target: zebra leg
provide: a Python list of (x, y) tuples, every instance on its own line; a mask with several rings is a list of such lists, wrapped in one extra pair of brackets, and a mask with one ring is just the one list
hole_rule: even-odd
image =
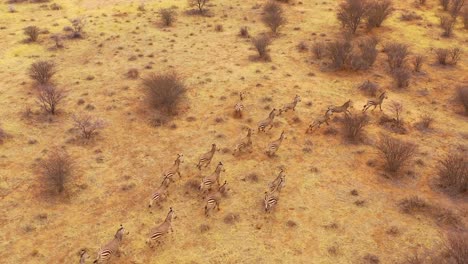
[(379, 106), (381, 112), (382, 110), (381, 104), (380, 103)]

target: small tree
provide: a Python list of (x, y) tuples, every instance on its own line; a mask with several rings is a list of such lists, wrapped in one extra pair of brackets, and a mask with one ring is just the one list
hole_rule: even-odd
[(52, 85), (45, 85), (39, 87), (39, 93), (37, 99), (38, 104), (42, 107), (44, 111), (53, 115), (55, 115), (57, 111), (57, 107), (66, 96), (66, 95), (65, 91)]
[(170, 8), (163, 8), (159, 10), (159, 13), (161, 17), (162, 24), (165, 26), (171, 26), (175, 20), (176, 16), (176, 14), (174, 10)]
[(80, 115), (75, 115), (72, 117), (74, 122), (74, 128), (78, 130), (83, 138), (88, 140), (98, 133), (98, 131), (104, 128), (105, 124), (104, 120), (97, 118), (91, 116), (91, 115), (82, 114)]
[(407, 45), (406, 44), (398, 43), (389, 43), (385, 45), (384, 50), (387, 56), (387, 61), (391, 70), (393, 71), (395, 69), (404, 67), (406, 61), (409, 54), (409, 50)]
[(268, 46), (271, 45), (271, 40), (268, 36), (264, 35), (260, 35), (252, 39), (252, 42), (257, 51), (259, 55), (259, 58), (263, 60), (268, 61), (270, 60), (270, 57), (268, 51)]
[(443, 30), (443, 32), (442, 36), (447, 37), (451, 37), (453, 32), (453, 28), (456, 22), (456, 20), (451, 17), (447, 16), (441, 16), (440, 19), (440, 25)]
[(284, 13), (282, 8), (281, 5), (275, 2), (271, 1), (270, 1), (265, 4), (263, 11), (264, 11), (262, 18), (263, 23), (271, 29), (273, 33), (277, 33), (278, 29), (282, 26), (286, 24), (286, 18), (284, 17)]
[(60, 194), (65, 190), (66, 185), (69, 180), (73, 170), (73, 160), (65, 150), (57, 149), (53, 149), (48, 155), (48, 156), (39, 163), (40, 171), (47, 189), (50, 189), (51, 191), (55, 191)]
[(40, 33), (40, 29), (36, 26), (29, 26), (25, 28), (24, 29), (24, 34), (28, 37), (28, 41), (31, 42), (36, 42)]
[(367, 25), (368, 29), (371, 29), (375, 27), (380, 27), (382, 23), (393, 11), (392, 5), (392, 1), (390, 0), (379, 0), (377, 1), (375, 0), (369, 4), (368, 11), (366, 15), (367, 19)]
[(345, 115), (345, 116), (342, 123), (342, 130), (346, 139), (354, 143), (361, 141), (363, 136), (364, 128), (369, 122), (367, 115), (363, 114), (357, 114), (355, 115)]
[(156, 109), (164, 112), (171, 115), (175, 113), (175, 108), (182, 98), (186, 91), (185, 85), (179, 76), (175, 73), (167, 73), (165, 74), (152, 74), (147, 78), (143, 80), (143, 84), (146, 89), (146, 96), (148, 101), (150, 105)]
[(464, 153), (450, 153), (443, 160), (439, 161), (440, 165), (438, 171), (440, 182), (443, 187), (448, 188), (457, 193), (463, 193), (468, 191), (468, 159)]
[(456, 97), (457, 101), (461, 104), (463, 105), (465, 112), (466, 115), (468, 115), (468, 87), (459, 87), (457, 90)]
[(346, 0), (340, 4), (338, 10), (337, 14), (337, 18), (341, 23), (343, 28), (344, 28), (353, 34), (355, 33), (362, 20), (366, 14), (368, 10), (368, 6), (366, 0)]
[(190, 7), (194, 7), (198, 8), (198, 9), (200, 13), (204, 13), (204, 6), (210, 1), (208, 0), (188, 0), (188, 3)]
[(380, 139), (376, 146), (380, 154), (384, 158), (385, 164), (385, 170), (391, 174), (396, 175), (400, 171), (403, 166), (407, 164), (410, 159), (414, 156), (417, 148), (414, 144), (384, 135)]
[(53, 62), (45, 61), (39, 61), (34, 63), (30, 66), (30, 67), (28, 71), (29, 72), (29, 76), (34, 80), (36, 80), (39, 84), (43, 85), (49, 83), (52, 77), (56, 72), (56, 68), (54, 63)]

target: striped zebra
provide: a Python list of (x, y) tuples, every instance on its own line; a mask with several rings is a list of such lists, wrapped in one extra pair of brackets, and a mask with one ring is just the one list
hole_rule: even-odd
[(215, 153), (216, 149), (216, 144), (212, 144), (212, 147), (210, 151), (201, 155), (198, 163), (196, 167), (200, 170), (202, 169), (200, 168), (204, 165), (205, 168), (210, 164), (213, 157)]
[(276, 114), (276, 108), (272, 110), (267, 118), (259, 122), (258, 127), (258, 131), (261, 132), (259, 131), (265, 132), (266, 126), (267, 128), (268, 126), (270, 131), (273, 126), (273, 122)]
[(124, 235), (128, 235), (129, 233), (121, 224), (120, 227), (115, 234), (113, 239), (108, 242), (107, 244), (102, 247), (98, 253), (96, 260), (92, 263), (101, 263), (109, 261), (109, 260), (113, 255), (117, 255), (121, 253), (120, 252), (119, 249), (122, 242), (123, 238)]
[(177, 173), (180, 179), (181, 178), (180, 167), (180, 163), (183, 162), (183, 154), (178, 154), (178, 156), (173, 165), (170, 169), (166, 170), (163, 174), (164, 180), (169, 180), (172, 182), (174, 182), (173, 176), (174, 177)]
[(333, 112), (331, 108), (328, 108), (328, 109), (324, 115), (322, 116), (317, 117), (309, 126), (307, 130), (306, 129), (306, 133), (310, 133), (316, 131), (323, 123), (327, 123), (325, 124), (329, 125), (328, 121), (333, 113)]
[(301, 102), (301, 97), (298, 95), (296, 95), (293, 101), (293, 102), (286, 104), (279, 110), (279, 114), (277, 115), (281, 115), (284, 112), (291, 110), (295, 111), (295, 109), (298, 103)]
[(286, 174), (285, 176), (284, 171), (285, 170), (281, 169), (279, 174), (278, 175), (275, 179), (274, 181), (273, 181), (269, 184), (270, 192), (274, 192), (276, 191), (280, 192), (285, 185), (286, 181), (285, 180)]
[(219, 185), (219, 179), (221, 171), (225, 171), (224, 167), (222, 162), (219, 162), (214, 172), (210, 175), (206, 177), (205, 176), (201, 182), (199, 189), (200, 191), (204, 192), (211, 189), (211, 188), (215, 182)]
[(240, 99), (239, 103), (238, 101), (234, 107), (234, 116), (237, 118), (242, 118), (242, 113), (244, 109), (244, 106), (242, 102), (243, 102), (245, 93), (244, 92), (240, 92), (239, 95)]
[(168, 195), (168, 193), (167, 189), (170, 183), (168, 179), (164, 178), (160, 186), (152, 195), (149, 203), (149, 207), (152, 207), (154, 203), (156, 203), (161, 207), (160, 203), (161, 201), (166, 199)]
[(252, 129), (249, 128), (246, 137), (243, 138), (237, 143), (233, 152), (233, 155), (235, 155), (238, 153), (242, 152), (247, 148), (251, 150), (252, 146), (252, 142), (251, 137), (252, 133)]
[(89, 258), (89, 254), (88, 254), (86, 249), (82, 249), (79, 254), (80, 258), (80, 262), (79, 263), (81, 264), (85, 264), (86, 260)]
[(149, 237), (146, 241), (146, 242), (150, 248), (153, 248), (154, 244), (154, 243), (158, 243), (158, 246), (161, 242), (161, 238), (166, 235), (169, 231), (173, 232), (172, 225), (172, 220), (176, 218), (174, 210), (173, 210), (171, 206), (170, 209), (163, 223), (151, 229)]
[(265, 192), (264, 204), (265, 212), (269, 213), (277, 204), (279, 200), (279, 197), (277, 193), (275, 192)]
[(339, 106), (330, 106), (329, 109), (334, 113), (340, 113), (351, 114), (351, 113), (348, 109), (351, 105), (351, 100), (346, 101), (343, 105)]
[(375, 110), (375, 109), (378, 105), (379, 107), (382, 112), (382, 108), (381, 106), (383, 102), (384, 99), (388, 99), (388, 98), (385, 91), (383, 92), (382, 92), (380, 96), (376, 98), (373, 99), (369, 99), (365, 105), (364, 104), (362, 112), (366, 112), (371, 106), (373, 106), (375, 107), (371, 110)]
[(205, 216), (208, 217), (210, 211), (215, 209), (216, 208), (217, 208), (219, 212), (220, 209), (219, 204), (222, 196), (227, 192), (227, 181), (225, 181), (217, 190), (207, 195), (206, 199), (205, 212)]
[(266, 153), (269, 157), (270, 157), (274, 156), (276, 152), (279, 148), (282, 142), (285, 137), (284, 135), (284, 131), (283, 131), (278, 139), (270, 143), (267, 148)]

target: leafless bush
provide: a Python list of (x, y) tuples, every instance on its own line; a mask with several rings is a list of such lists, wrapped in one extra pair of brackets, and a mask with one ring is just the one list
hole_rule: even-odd
[(395, 69), (404, 67), (406, 61), (409, 54), (408, 45), (400, 43), (388, 43), (384, 46), (384, 50), (387, 56), (387, 61), (391, 70), (393, 71)]
[(146, 89), (146, 95), (147, 99), (151, 106), (157, 109), (165, 112), (171, 115), (175, 113), (175, 109), (177, 105), (182, 98), (186, 91), (185, 85), (179, 76), (175, 73), (169, 73), (165, 74), (152, 74), (147, 78), (143, 80), (143, 84)]
[(443, 160), (439, 161), (440, 165), (438, 171), (439, 179), (442, 187), (446, 188), (456, 193), (465, 193), (468, 189), (468, 160), (465, 153), (458, 153), (454, 152), (447, 155)]
[(326, 50), (326, 45), (322, 42), (315, 42), (312, 46), (312, 52), (315, 58), (320, 60), (321, 59), (322, 59), (325, 54)]
[(456, 232), (458, 233), (452, 232), (448, 234), (447, 240), (445, 244), (445, 248), (448, 256), (451, 261), (456, 264), (463, 264), (467, 263), (468, 257), (468, 232), (463, 232)]
[(251, 35), (249, 35), (248, 27), (244, 26), (242, 27), (241, 27), (239, 32), (239, 36), (246, 38), (247, 38)]
[(31, 42), (36, 42), (40, 33), (40, 29), (36, 26), (29, 26), (25, 28), (24, 29), (24, 34), (28, 37), (28, 41)]
[(264, 15), (263, 13), (262, 19), (263, 23), (270, 28), (273, 33), (277, 33), (278, 29), (282, 26), (286, 24), (286, 19), (282, 8), (281, 5), (273, 1), (268, 1), (265, 5), (263, 9)]
[(342, 130), (345, 138), (350, 141), (354, 143), (361, 141), (363, 138), (364, 128), (369, 122), (368, 116), (364, 114), (352, 114), (348, 115), (345, 115), (343, 120), (342, 123)]
[(462, 50), (459, 48), (451, 48), (449, 52), (449, 64), (454, 65), (456, 65), (461, 57), (462, 53)]
[(53, 115), (55, 115), (57, 111), (58, 106), (61, 102), (66, 96), (66, 92), (62, 89), (56, 87), (52, 85), (44, 85), (39, 87), (39, 93), (37, 97), (37, 101), (40, 106), (44, 111)]
[(335, 40), (335, 41), (327, 43), (326, 49), (328, 54), (330, 57), (332, 63), (332, 67), (335, 69), (343, 69), (345, 66), (347, 62), (351, 52), (352, 48), (352, 46), (350, 42), (346, 40)]
[(90, 115), (84, 114), (80, 114), (82, 115), (73, 115), (72, 120), (73, 118), (74, 124), (74, 128), (79, 131), (82, 137), (83, 138), (87, 140), (91, 139), (93, 136), (97, 134), (99, 130), (103, 129), (105, 127), (105, 123), (104, 120), (97, 118), (93, 117)]
[(374, 97), (379, 89), (378, 85), (368, 80), (367, 80), (360, 85), (359, 85), (358, 89), (367, 95), (370, 96)]
[(403, 126), (402, 111), (403, 113), (403, 106), (401, 103), (394, 101), (392, 101), (390, 105), (392, 113), (394, 114), (394, 123), (398, 126)]
[(465, 114), (468, 115), (468, 87), (464, 86), (466, 87), (460, 87), (457, 89), (456, 98), (459, 103), (462, 104), (465, 110)]
[(427, 130), (431, 129), (432, 124), (434, 121), (433, 117), (429, 114), (425, 114), (421, 116), (419, 121), (417, 122), (416, 127), (421, 130)]
[(462, 10), (463, 7), (465, 3), (465, 0), (451, 0), (450, 13), (453, 18), (456, 19)]
[(437, 59), (438, 63), (442, 65), (456, 65), (461, 57), (462, 53), (462, 52), (460, 48), (452, 48), (450, 49), (440, 48), (435, 50), (435, 52)]
[(453, 32), (453, 28), (456, 22), (456, 20), (451, 17), (445, 15), (440, 17), (440, 25), (443, 30), (443, 32), (442, 36), (447, 37), (451, 37)]
[(190, 7), (194, 7), (198, 8), (199, 13), (204, 13), (205, 11), (204, 9), (205, 5), (210, 1), (208, 0), (188, 0), (188, 4)]
[(403, 212), (408, 214), (417, 212), (421, 212), (426, 210), (431, 207), (430, 206), (426, 201), (417, 196), (413, 196), (409, 198), (406, 198), (400, 201), (399, 206), (402, 211)]
[(413, 68), (415, 72), (420, 72), (425, 59), (426, 58), (422, 55), (414, 55), (412, 63), (414, 68)]
[(385, 164), (385, 170), (391, 174), (396, 175), (401, 169), (404, 166), (408, 163), (415, 154), (417, 148), (414, 144), (384, 135), (380, 139), (376, 146), (380, 154), (384, 158)]
[(450, 1), (452, 0), (439, 0), (440, 3), (444, 11), (447, 11), (449, 7)]
[(70, 20), (71, 24), (72, 33), (70, 37), (73, 38), (82, 38), (84, 35), (84, 28), (86, 24), (86, 19), (84, 18), (76, 18)]
[(60, 194), (65, 190), (66, 185), (69, 180), (73, 170), (73, 160), (66, 151), (59, 149), (53, 149), (48, 155), (48, 156), (39, 163), (40, 171), (46, 187), (50, 191), (54, 191)]
[(62, 41), (63, 38), (61, 34), (53, 34), (51, 37), (51, 38), (55, 43), (55, 48), (58, 49), (62, 48), (64, 47)]
[(259, 36), (258, 36), (252, 39), (252, 42), (257, 51), (259, 55), (259, 58), (264, 60), (266, 61), (270, 60), (270, 57), (268, 51), (268, 47), (271, 43), (271, 39), (267, 36), (263, 35)]
[(397, 68), (392, 71), (392, 76), (394, 80), (397, 87), (400, 88), (405, 88), (409, 86), (409, 84), (411, 77), (411, 71), (406, 68)]
[(39, 61), (34, 63), (33, 63), (28, 70), (28, 71), (30, 78), (36, 81), (40, 84), (45, 84), (49, 83), (51, 79), (56, 72), (56, 67), (54, 63), (53, 62), (45, 61)]
[(160, 18), (161, 16), (161, 21), (164, 26), (171, 26), (175, 20), (176, 19), (176, 15), (175, 11), (171, 8), (163, 8), (159, 10)]
[(356, 70), (365, 70), (371, 67), (374, 63), (377, 57), (378, 53), (376, 46), (378, 42), (376, 38), (370, 37), (366, 37), (357, 41), (357, 47), (351, 57), (350, 64), (351, 69)]
[(344, 0), (339, 6), (337, 13), (337, 18), (341, 23), (343, 28), (344, 28), (351, 33), (354, 34), (365, 15), (366, 15), (368, 8), (367, 2), (364, 0)]
[(393, 11), (392, 5), (392, 1), (390, 0), (375, 0), (369, 4), (368, 10), (366, 15), (367, 19), (367, 25), (368, 29), (371, 29), (375, 27), (380, 27), (382, 23)]

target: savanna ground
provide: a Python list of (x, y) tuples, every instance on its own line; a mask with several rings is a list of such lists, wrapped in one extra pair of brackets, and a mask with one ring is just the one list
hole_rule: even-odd
[[(120, 0), (108, 1), (55, 1), (62, 6), (62, 10), (50, 10), (38, 4), (16, 4), (17, 13), (8, 13), (8, 4), (3, 3), (0, 9), (0, 76), (1, 126), (9, 136), (0, 147), (0, 258), (2, 263), (78, 263), (78, 253), (83, 247), (89, 250), (91, 264), (100, 246), (110, 239), (121, 223), (130, 231), (121, 248), (124, 253), (112, 263), (359, 263), (379, 259), (381, 263), (400, 263), (415, 252), (436, 251), (442, 248), (445, 232), (451, 229), (464, 230), (468, 207), (466, 196), (451, 197), (435, 188), (438, 161), (449, 151), (466, 148), (468, 133), (467, 118), (453, 99), (455, 88), (468, 83), (466, 53), (455, 67), (438, 66), (431, 51), (439, 47), (466, 46), (468, 35), (461, 22), (456, 25), (453, 38), (442, 38), (437, 16), (442, 12), (437, 1), (431, 0), (419, 8), (411, 1), (394, 1), (395, 11), (379, 28), (367, 33), (360, 28), (357, 35), (376, 35), (381, 43), (396, 41), (409, 44), (412, 53), (428, 55), (421, 74), (414, 74), (409, 87), (403, 90), (394, 89), (393, 81), (387, 73), (385, 55), (379, 51), (376, 63), (366, 71), (328, 71), (308, 52), (297, 51), (299, 42), (329, 41), (343, 35), (336, 17), (337, 1), (307, 0), (283, 6), (288, 20), (270, 47), (271, 62), (252, 61), (255, 52), (250, 40), (238, 36), (240, 26), (247, 26), (251, 35), (269, 31), (260, 20), (262, 1), (215, 0), (208, 7), (212, 16), (188, 15), (186, 0), (145, 1), (146, 11), (138, 11), (139, 2)], [(365, 80), (372, 80), (387, 90), (389, 99), (383, 104), (384, 113), (391, 115), (390, 101), (398, 101), (404, 105), (403, 117), (408, 131), (402, 135), (389, 132), (377, 124), (382, 112), (369, 110), (370, 123), (364, 144), (350, 144), (340, 136), (339, 114), (314, 134), (304, 134), (308, 124), (328, 106), (352, 100), (355, 112), (359, 112), (368, 99), (356, 87)], [(143, 78), (152, 73), (176, 71), (184, 81), (188, 90), (176, 116), (162, 126), (154, 126), (154, 112), (146, 106), (141, 81), (127, 78), (129, 68), (137, 68)], [(69, 91), (56, 116), (47, 115), (37, 106), (34, 84), (27, 76), (27, 68), (38, 59), (54, 61), (59, 66), (53, 82)], [(418, 144), (418, 150), (402, 178), (394, 180), (382, 176), (381, 163), (374, 145), (382, 132)], [(37, 171), (37, 163), (55, 146), (65, 148), (75, 161), (75, 170), (65, 193), (58, 197), (46, 193)], [(229, 182), (230, 194), (221, 201), (221, 210), (207, 219), (203, 213), (204, 205), (193, 186), (204, 175), (211, 173), (220, 160), (227, 168), (220, 178)], [(253, 135), (254, 152), (235, 157), (231, 153), (237, 139), (245, 134), (245, 127), (256, 128), (257, 122), (266, 117), (271, 109), (290, 102), (297, 93), (302, 99), (295, 112), (289, 112), (275, 119), (274, 128), (266, 133)], [(401, 200), (416, 195), (430, 203), (449, 210), (460, 219), (457, 227), (424, 214), (404, 214), (398, 205)], [(163, 208), (148, 209), (149, 196), (160, 184), (162, 171), (172, 165), (177, 153), (183, 153), (185, 158), (181, 168), (182, 178), (170, 187), (168, 200), (162, 203)], [(107, 126), (87, 144), (76, 139), (71, 116), (82, 111), (106, 120)], [(150, 250), (145, 243), (150, 228), (164, 220), (170, 205), (178, 215), (173, 224), (174, 233), (168, 235), (163, 245)], [(268, 215), (263, 210), (264, 191), (282, 166), (286, 170), (287, 182), (277, 207)], [(74, 17), (86, 17), (85, 38), (65, 40), (63, 49), (52, 50), (51, 34), (60, 32)], [(157, 12), (160, 8), (175, 6), (178, 13), (177, 20), (172, 27), (161, 27)], [(220, 148), (209, 167), (200, 173), (195, 167), (200, 154), (208, 151), (213, 142)], [(284, 130), (287, 137), (274, 158), (264, 155), (265, 146)], [(23, 27), (35, 25), (50, 33), (40, 35), (37, 43), (24, 43)], [(421, 115), (430, 113), (434, 119), (433, 129), (423, 133), (414, 126)], [(240, 91), (246, 91), (244, 118), (235, 120), (232, 114)], [(413, 21), (400, 21), (400, 14), (413, 10), (423, 18)], [(238, 215), (235, 221), (225, 217), (230, 214)], [(214, 29), (219, 23), (225, 29), (220, 32)], [(207, 225), (210, 230), (202, 232), (201, 225)]]

